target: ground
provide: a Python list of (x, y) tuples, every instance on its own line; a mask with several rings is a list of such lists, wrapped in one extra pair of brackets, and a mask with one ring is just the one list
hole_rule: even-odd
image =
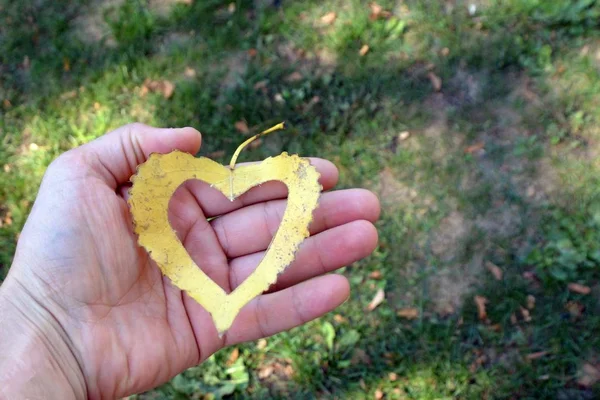
[[(290, 332), (221, 352), (141, 398), (475, 398), (533, 398), (590, 399), (600, 396), (600, 207), (600, 158), (600, 6), (595, 0), (421, 1), (271, 1), (127, 0), (18, 3), (0, 0), (0, 166), (0, 277), (8, 271), (18, 236), (46, 167), (61, 152), (88, 141), (119, 125), (135, 121), (161, 126), (195, 126), (205, 134), (202, 153), (224, 162), (247, 133), (241, 120), (252, 134), (283, 120), (290, 129), (266, 138), (242, 157), (257, 160), (285, 151), (332, 159), (341, 171), (340, 187), (363, 186), (379, 194), (384, 209), (378, 225), (381, 244), (371, 257), (342, 270), (352, 283), (352, 296), (338, 311)], [(370, 312), (366, 307), (381, 289), (385, 300)]]

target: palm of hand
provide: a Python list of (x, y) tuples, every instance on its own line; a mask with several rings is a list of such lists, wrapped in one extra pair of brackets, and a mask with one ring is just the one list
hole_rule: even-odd
[[(139, 156), (126, 172), (103, 171), (104, 163), (96, 163), (101, 157), (93, 149), (64, 157), (46, 176), (34, 208), (22, 235), (16, 260), (24, 266), (17, 275), (46, 306), (68, 333), (86, 381), (89, 397), (118, 397), (155, 387), (183, 370), (200, 362), (223, 346), (266, 336), (303, 323), (333, 309), (347, 297), (348, 287), (344, 277), (328, 276), (302, 282), (366, 256), (376, 244), (376, 233), (368, 220), (377, 219), (378, 207), (376, 199), (367, 191), (353, 190), (328, 193), (324, 195), (311, 227), (311, 237), (305, 242), (294, 264), (278, 279), (277, 287), (246, 305), (224, 338), (218, 337), (210, 316), (202, 307), (174, 286), (163, 276), (144, 250), (137, 245), (123, 191), (118, 188), (132, 172)], [(251, 190), (232, 204), (200, 182), (188, 182), (180, 188), (172, 200), (169, 212), (171, 223), (192, 257), (215, 282), (229, 291), (235, 288), (259, 262), (278, 224), (285, 206), (285, 189), (275, 183)], [(321, 172), (323, 186), (328, 189), (336, 183), (336, 172), (332, 165), (321, 160), (314, 160)], [(142, 143), (140, 152), (160, 151)], [(208, 223), (207, 217), (221, 216)]]

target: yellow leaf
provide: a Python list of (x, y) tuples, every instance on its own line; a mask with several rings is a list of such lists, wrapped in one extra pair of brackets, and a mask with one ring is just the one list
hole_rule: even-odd
[[(236, 151), (228, 168), (207, 158), (195, 158), (190, 154), (177, 151), (166, 154), (152, 154), (146, 162), (139, 166), (137, 174), (133, 177), (129, 201), (139, 244), (147, 250), (165, 275), (179, 288), (185, 291), (211, 314), (217, 330), (221, 334), (229, 328), (242, 307), (276, 281), (277, 275), (285, 269), (293, 260), (301, 242), (309, 235), (308, 227), (312, 219), (312, 212), (317, 206), (321, 188), (318, 172), (306, 159), (285, 153), (275, 157), (268, 158), (260, 163), (236, 167), (235, 163), (242, 149), (257, 138), (274, 130), (284, 128), (282, 124), (247, 139)], [(227, 293), (207, 276), (194, 262), (170, 225), (168, 219), (169, 200), (180, 185), (189, 179), (197, 179), (207, 183), (221, 192), (231, 201), (255, 186), (274, 180), (283, 182), (288, 188), (288, 203), (280, 227), (274, 237), (263, 259), (253, 273), (231, 293)]]

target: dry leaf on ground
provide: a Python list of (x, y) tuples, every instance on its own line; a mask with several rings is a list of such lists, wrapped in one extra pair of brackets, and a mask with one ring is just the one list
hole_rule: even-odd
[(482, 321), (486, 320), (487, 318), (486, 305), (488, 301), (485, 297), (477, 295), (474, 298), (475, 303), (477, 307), (478, 313), (478, 318)]
[(262, 80), (257, 82), (256, 82), (253, 87), (256, 90), (262, 90), (267, 88), (268, 80)]
[(591, 291), (590, 287), (577, 283), (569, 283), (568, 285), (568, 289), (573, 292), (576, 293), (580, 294), (585, 295), (589, 294)]
[(268, 365), (261, 368), (258, 373), (258, 378), (261, 379), (265, 379), (271, 376), (274, 370), (273, 366), (272, 365)]
[(581, 303), (574, 301), (569, 301), (565, 306), (565, 308), (573, 318), (580, 318), (583, 313), (585, 308)]
[(498, 266), (493, 263), (489, 261), (486, 261), (485, 266), (486, 264), (486, 269), (493, 275), (496, 280), (502, 280), (503, 275), (503, 271)]
[(550, 353), (547, 351), (538, 351), (540, 352), (536, 352), (528, 354), (526, 357), (527, 360), (535, 360), (541, 358), (545, 356)]
[(370, 18), (373, 20), (379, 18), (384, 8), (375, 2), (373, 2), (369, 4), (369, 7), (371, 11)]
[(384, 301), (385, 297), (385, 293), (383, 289), (378, 289), (378, 290), (373, 298), (367, 307), (367, 311), (372, 311)]
[(380, 271), (376, 270), (377, 271), (374, 271), (369, 274), (369, 278), (377, 280), (382, 278), (382, 273)]
[(369, 45), (365, 44), (360, 48), (359, 53), (360, 56), (364, 56), (368, 53), (370, 48)]
[(532, 295), (528, 295), (526, 299), (526, 303), (527, 307), (529, 310), (533, 310), (535, 308), (536, 300), (534, 296)]
[(389, 11), (383, 9), (383, 7), (375, 2), (373, 2), (369, 4), (370, 12), (371, 10), (369, 17), (370, 20), (376, 20), (380, 18), (382, 18), (386, 19), (391, 17), (392, 13)]
[(522, 307), (520, 307), (520, 311), (524, 321), (526, 322), (530, 322), (532, 318), (531, 317), (529, 312), (526, 308)]
[(333, 316), (335, 322), (340, 323), (344, 323), (348, 322), (348, 319), (339, 314), (335, 314), (334, 317)]
[(246, 121), (242, 120), (235, 122), (234, 126), (238, 132), (243, 133), (241, 134), (245, 135), (249, 134), (249, 129), (247, 124)]
[(254, 48), (252, 48), (247, 51), (248, 56), (251, 58), (255, 57), (257, 54), (257, 50)]
[(189, 77), (187, 78), (192, 78), (196, 76), (196, 71), (195, 69), (188, 66), (187, 66), (184, 71), (184, 76)]
[(225, 155), (225, 151), (223, 150), (218, 150), (213, 152), (212, 152), (208, 154), (208, 158), (213, 159), (222, 157)]
[(171, 82), (167, 80), (152, 80), (148, 78), (144, 82), (142, 86), (140, 91), (140, 95), (143, 96), (150, 92), (154, 92), (161, 93), (165, 99), (169, 99), (173, 94), (175, 89), (175, 85)]
[(399, 133), (398, 136), (397, 135), (399, 141), (403, 141), (409, 138), (410, 136), (410, 132), (408, 131), (403, 131)]
[(336, 21), (337, 15), (335, 12), (328, 12), (320, 18), (320, 22), (325, 25), (330, 25)]
[(434, 73), (430, 71), (427, 75), (430, 81), (433, 88), (436, 92), (441, 90), (442, 86), (442, 79)]
[(233, 349), (229, 356), (227, 362), (226, 360), (226, 365), (229, 366), (233, 365), (237, 360), (239, 357), (239, 350), (237, 347)]
[(478, 142), (465, 148), (465, 153), (470, 154), (472, 154), (480, 151), (484, 149), (484, 142)]
[(415, 319), (419, 317), (419, 311), (417, 308), (411, 307), (406, 307), (408, 308), (403, 308), (397, 311), (397, 315), (402, 318), (405, 318), (410, 320)]
[(590, 388), (600, 381), (600, 366), (589, 363), (585, 363), (582, 367), (579, 372), (579, 377), (577, 381), (578, 384), (586, 388)]
[(368, 354), (363, 349), (359, 348), (355, 348), (351, 359), (351, 364), (354, 365), (363, 364), (370, 365), (372, 362)]
[(294, 71), (283, 79), (287, 82), (295, 82), (299, 81), (303, 79), (303, 75), (299, 72), (298, 71)]

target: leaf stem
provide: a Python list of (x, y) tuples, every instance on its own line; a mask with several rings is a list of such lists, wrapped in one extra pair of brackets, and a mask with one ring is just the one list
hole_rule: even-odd
[(268, 134), (274, 131), (285, 129), (285, 124), (286, 123), (282, 122), (278, 124), (251, 137), (238, 146), (232, 158), (229, 166), (232, 171), (235, 166), (238, 157), (242, 150), (249, 144), (255, 140), (260, 137)]

